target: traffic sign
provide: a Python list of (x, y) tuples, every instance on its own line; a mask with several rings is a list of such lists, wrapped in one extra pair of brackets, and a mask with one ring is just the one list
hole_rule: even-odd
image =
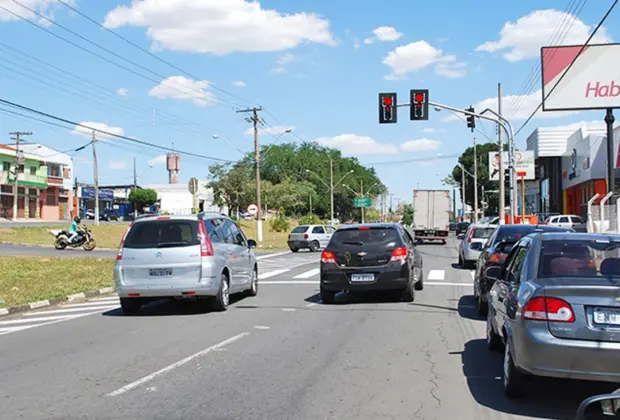
[(193, 177), (189, 180), (188, 185), (189, 192), (192, 194), (195, 194), (197, 190), (198, 182), (199, 181), (195, 178)]
[(372, 205), (372, 201), (370, 197), (357, 197), (355, 198), (354, 199), (354, 206), (358, 208), (363, 207), (369, 207)]
[(253, 216), (257, 214), (258, 212), (258, 208), (256, 204), (250, 204), (247, 208), (248, 213)]

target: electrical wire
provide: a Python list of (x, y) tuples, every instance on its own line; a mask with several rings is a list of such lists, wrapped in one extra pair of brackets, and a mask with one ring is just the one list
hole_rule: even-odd
[(614, 1), (588, 38), (585, 42), (581, 47), (579, 51), (568, 66), (557, 82), (546, 95), (544, 95), (543, 99), (518, 130), (514, 134), (515, 138), (531, 120), (540, 109), (546, 100), (557, 87), (566, 75), (570, 70), (576, 61), (581, 55), (586, 47), (601, 27), (616, 6), (619, 0), (614, 0)]

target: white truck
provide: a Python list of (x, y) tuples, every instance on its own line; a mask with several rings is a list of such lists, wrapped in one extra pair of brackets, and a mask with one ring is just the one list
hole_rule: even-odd
[(413, 193), (413, 230), (416, 241), (420, 242), (429, 241), (440, 241), (445, 245), (449, 232), (449, 228), (451, 205), (450, 190), (437, 190), (415, 189)]

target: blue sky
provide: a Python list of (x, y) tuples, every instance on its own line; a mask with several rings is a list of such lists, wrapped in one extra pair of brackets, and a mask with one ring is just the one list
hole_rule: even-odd
[[(377, 93), (395, 91), (403, 101), (411, 88), (429, 88), (431, 100), (458, 107), (473, 105), (496, 107), (497, 82), (503, 83), (504, 111), (518, 128), (541, 100), (539, 73), (533, 83), (526, 84), (539, 58), (539, 48), (556, 36), (554, 44), (582, 43), (612, 2), (539, 1), (535, 2), (507, 2), (499, 9), (496, 2), (420, 2), (401, 1), (383, 2), (265, 0), (251, 4), (238, 0), (139, 0), (122, 2), (110, 0), (65, 0), (81, 12), (186, 72), (177, 70), (140, 51), (54, 0), (18, 0), (23, 4), (120, 56), (116, 57), (46, 21), (11, 0), (0, 0), (0, 5), (87, 49), (145, 76), (139, 76), (89, 54), (0, 9), (0, 97), (77, 122), (87, 123), (148, 142), (232, 161), (253, 147), (248, 123), (234, 110), (257, 102), (270, 112), (262, 114), (268, 124), (261, 142), (317, 140), (375, 167), (384, 182), (396, 196), (410, 202), (412, 188), (438, 188), (455, 163), (455, 158), (437, 157), (459, 154), (473, 142), (465, 123), (445, 113), (432, 112), (429, 122), (409, 122), (406, 110), (401, 108), (398, 125), (378, 125)], [(140, 184), (168, 182), (161, 155), (165, 152), (108, 138), (98, 144), (101, 184), (131, 183), (135, 156)], [(76, 149), (89, 139), (69, 128), (55, 127), (0, 111), (0, 125), (4, 131), (29, 130), (36, 134), (28, 139), (60, 150)], [(517, 147), (524, 147), (525, 137), (538, 126), (553, 126), (602, 119), (600, 111), (575, 114), (545, 113), (531, 121), (518, 138)], [(181, 183), (193, 176), (206, 177), (210, 160), (181, 156)], [(75, 154), (76, 176), (83, 182), (93, 181), (90, 147)], [(594, 40), (607, 43), (619, 39), (618, 12), (614, 12)], [(495, 127), (484, 123), (475, 137), (484, 142), (484, 133), (495, 140)], [(586, 3), (577, 16), (565, 16), (566, 11), (574, 13), (580, 3)], [(292, 128), (292, 133), (277, 137), (285, 128)], [(122, 57), (140, 65), (142, 69), (125, 62)]]

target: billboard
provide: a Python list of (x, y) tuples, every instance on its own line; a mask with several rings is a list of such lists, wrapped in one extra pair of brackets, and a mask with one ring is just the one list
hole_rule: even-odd
[(618, 64), (620, 60), (620, 44), (597, 44), (599, 45), (575, 46), (541, 47), (541, 58), (543, 111), (562, 111), (615, 108), (620, 107), (620, 68)]
[[(536, 179), (535, 168), (535, 162), (534, 151), (515, 151), (515, 171), (517, 175), (521, 172), (525, 172), (525, 180), (532, 180)], [(499, 181), (499, 152), (489, 152), (488, 158), (489, 166), (489, 180), (495, 181)], [(506, 171), (509, 166), (508, 152), (503, 152), (503, 166)]]
[[(104, 201), (114, 201), (114, 190), (108, 189), (99, 189), (98, 192), (99, 200)], [(85, 200), (94, 200), (95, 196), (95, 187), (82, 187), (81, 192), (81, 198)]]

